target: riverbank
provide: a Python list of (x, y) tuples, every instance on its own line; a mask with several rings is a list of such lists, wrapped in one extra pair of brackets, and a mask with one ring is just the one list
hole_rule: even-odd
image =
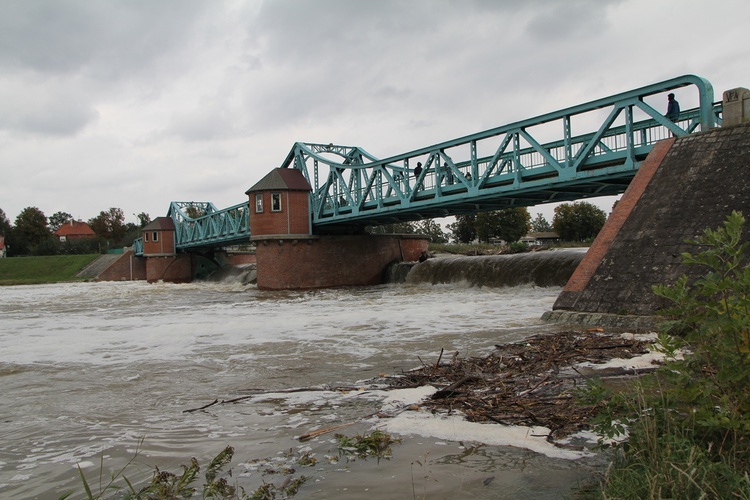
[(99, 257), (99, 253), (79, 255), (35, 256), (6, 258), (0, 259), (0, 286), (39, 284), (81, 281), (85, 279), (75, 277), (82, 269)]

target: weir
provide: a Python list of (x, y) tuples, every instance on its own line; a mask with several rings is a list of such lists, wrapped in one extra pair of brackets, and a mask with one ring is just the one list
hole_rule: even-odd
[(576, 248), (507, 255), (473, 256), (442, 256), (414, 265), (406, 275), (400, 276), (396, 273), (394, 278), (400, 278), (402, 282), (409, 284), (440, 284), (463, 283), (470, 286), (487, 287), (502, 287), (524, 285), (531, 285), (544, 287), (553, 286), (564, 286), (586, 253), (586, 248)]

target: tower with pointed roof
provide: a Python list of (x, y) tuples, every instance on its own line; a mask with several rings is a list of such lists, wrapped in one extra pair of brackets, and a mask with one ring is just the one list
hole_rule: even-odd
[(312, 234), (309, 204), (309, 193), (313, 190), (300, 170), (282, 168), (276, 168), (245, 192), (249, 196), (250, 210), (250, 231), (252, 239), (256, 239), (269, 236), (308, 236)]

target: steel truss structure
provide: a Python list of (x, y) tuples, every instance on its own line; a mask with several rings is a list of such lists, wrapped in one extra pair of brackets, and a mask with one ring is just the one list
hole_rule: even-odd
[[(314, 231), (321, 234), (360, 231), (366, 226), (441, 217), (466, 213), (571, 200), (623, 193), (655, 142), (673, 136), (682, 136), (721, 125), (722, 105), (714, 102), (713, 88), (707, 80), (693, 75), (686, 75), (626, 92), (379, 160), (360, 147), (296, 142), (280, 167), (300, 169), (313, 188), (309, 203)], [(176, 224), (176, 247), (181, 251), (225, 246), (249, 241), (249, 209), (247, 201), (219, 211), (211, 202), (172, 202), (168, 214)], [(665, 107), (666, 93), (684, 87), (694, 88), (696, 107), (682, 111), (675, 122), (667, 118), (654, 106)], [(142, 254), (142, 242), (134, 242), (135, 254)]]
[[(721, 103), (713, 103), (713, 87), (703, 78), (687, 75), (615, 95), (380, 160), (360, 147), (325, 144), (296, 143), (281, 166), (301, 170), (314, 189), (310, 200), (313, 226), (320, 232), (350, 231), (363, 226), (439, 217), (479, 211), (619, 194), (623, 192), (655, 142), (671, 136), (680, 136), (712, 128), (721, 122)], [(653, 106), (666, 107), (666, 92), (690, 86), (696, 89), (698, 106), (682, 112), (676, 121), (669, 120)], [(574, 126), (583, 133), (573, 134)]]

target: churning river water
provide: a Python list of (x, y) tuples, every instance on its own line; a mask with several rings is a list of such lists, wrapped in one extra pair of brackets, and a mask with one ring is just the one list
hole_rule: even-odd
[[(404, 432), (390, 460), (339, 460), (333, 432), (302, 443), (297, 438), (304, 433), (344, 423), (358, 422), (338, 432), (353, 436), (386, 424), (370, 417), (385, 405), (388, 393), (375, 389), (370, 380), (436, 361), (441, 348), (465, 356), (483, 356), (495, 345), (556, 328), (538, 320), (551, 307), (560, 289), (527, 285), (503, 288), (472, 287), (465, 285), (395, 285), (294, 292), (268, 292), (236, 283), (148, 284), (141, 282), (103, 282), (4, 287), (0, 291), (0, 498), (55, 498), (72, 491), (72, 498), (85, 498), (79, 466), (96, 494), (115, 472), (136, 456), (123, 474), (134, 484), (149, 481), (155, 466), (176, 473), (195, 456), (203, 467), (228, 444), (235, 448), (231, 480), (250, 492), (265, 482), (279, 485), (285, 476), (271, 471), (291, 467), (308, 478), (295, 498), (561, 498), (599, 465), (592, 456), (558, 455), (495, 443), (485, 444), (475, 435), (462, 436), (455, 421), (444, 421), (442, 431)], [(305, 452), (317, 462), (304, 468), (293, 461)], [(185, 412), (213, 402), (245, 397), (232, 404), (215, 404), (204, 410)], [(491, 435), (501, 436), (501, 425), (484, 426)], [(288, 392), (296, 388), (320, 388), (314, 391)], [(349, 391), (324, 390), (341, 386), (351, 387)]]

